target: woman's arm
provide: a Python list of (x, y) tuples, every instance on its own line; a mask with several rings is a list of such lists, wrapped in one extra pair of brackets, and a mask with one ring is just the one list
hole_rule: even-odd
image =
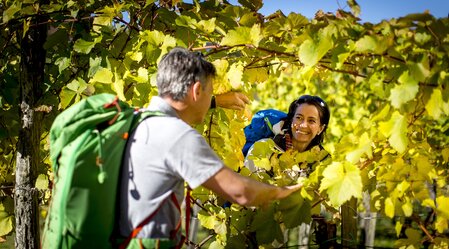
[(228, 92), (219, 95), (213, 96), (211, 106), (211, 108), (220, 107), (230, 109), (239, 110), (243, 110), (245, 107), (245, 105), (250, 103), (250, 101), (248, 97), (244, 94), (240, 92)]

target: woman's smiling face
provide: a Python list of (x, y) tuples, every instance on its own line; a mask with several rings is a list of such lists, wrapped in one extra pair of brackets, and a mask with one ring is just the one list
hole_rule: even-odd
[(303, 149), (300, 149), (296, 146), (300, 151), (303, 151), (310, 143), (314, 137), (322, 132), (324, 128), (324, 125), (321, 125), (320, 116), (319, 110), (313, 105), (303, 103), (298, 106), (294, 115), (291, 128), (293, 137), (292, 136), (293, 144), (301, 145), (299, 146)]

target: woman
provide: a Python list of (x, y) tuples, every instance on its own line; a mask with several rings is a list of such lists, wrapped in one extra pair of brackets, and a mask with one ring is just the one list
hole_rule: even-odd
[[(269, 169), (265, 166), (257, 167), (257, 158), (263, 157), (263, 155), (256, 155), (259, 153), (254, 148), (258, 143), (271, 143), (278, 151), (269, 154), (270, 160), (275, 154), (279, 159), (284, 152), (301, 153), (309, 151), (313, 151), (316, 156), (314, 162), (306, 161), (298, 163), (296, 168), (292, 165), (287, 169), (283, 169), (283, 172), (291, 176), (308, 177), (318, 164), (329, 158), (330, 154), (321, 146), (330, 120), (330, 111), (328, 106), (324, 100), (317, 96), (303, 95), (290, 104), (289, 110), (286, 118), (278, 123), (273, 125), (274, 138), (263, 139), (258, 141), (251, 147), (245, 160), (245, 166), (252, 172), (264, 172), (273, 177), (273, 168)], [(326, 248), (331, 244), (335, 236), (334, 232), (328, 233), (328, 231), (335, 231), (335, 224), (327, 223), (322, 216), (314, 216), (313, 219), (319, 229), (314, 229), (315, 233), (315, 242), (318, 244), (322, 243), (318, 248)], [(302, 223), (299, 228), (299, 233), (298, 242), (301, 248), (308, 248), (309, 240), (311, 229), (311, 224)], [(321, 213), (326, 214), (325, 209)], [(284, 233), (286, 240), (288, 236)]]
[[(330, 119), (330, 111), (328, 106), (324, 100), (317, 96), (303, 95), (291, 103), (289, 109), (286, 119), (273, 126), (273, 130), (275, 134), (273, 139), (275, 147), (280, 152), (282, 153), (289, 150), (294, 150), (298, 152), (302, 152), (310, 150), (316, 146), (321, 151), (325, 151), (321, 144), (323, 141)], [(245, 161), (245, 166), (253, 172), (257, 170), (253, 160), (249, 159), (255, 156), (251, 153), (255, 145), (249, 150), (248, 155)], [(300, 173), (309, 175), (312, 169), (312, 165), (310, 165)], [(320, 154), (325, 156), (318, 161), (323, 161), (329, 157), (328, 152)], [(265, 142), (270, 139), (264, 139), (255, 143), (261, 142)]]
[(278, 134), (274, 139), (277, 144), (285, 151), (289, 149), (294, 149), (300, 152), (308, 150), (315, 146), (318, 146), (323, 149), (321, 145), (326, 130), (329, 123), (330, 115), (330, 111), (326, 103), (319, 96), (303, 95), (291, 103), (287, 117), (283, 124), (282, 128), (283, 134)]

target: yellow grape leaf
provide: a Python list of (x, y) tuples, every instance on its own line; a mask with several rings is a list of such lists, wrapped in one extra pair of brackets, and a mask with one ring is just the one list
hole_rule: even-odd
[(101, 26), (112, 26), (113, 22), (113, 18), (119, 13), (124, 5), (125, 4), (120, 4), (113, 7), (111, 7), (107, 6), (102, 9), (101, 8), (98, 12), (102, 13), (97, 15), (94, 19), (93, 24), (93, 30), (97, 32), (101, 32)]
[(444, 148), (441, 153), (442, 153), (443, 159), (445, 162), (449, 162), (449, 148)]
[(395, 213), (395, 206), (393, 200), (389, 197), (388, 196), (385, 200), (385, 213), (389, 218), (393, 218)]
[(389, 104), (385, 104), (385, 105), (380, 112), (371, 119), (371, 121), (375, 122), (376, 121), (384, 120), (386, 118), (390, 111), (390, 106)]
[(229, 83), (229, 79), (227, 77), (228, 70), (229, 66), (229, 62), (227, 60), (221, 59), (220, 60), (216, 60), (212, 62), (214, 65), (216, 69), (216, 75), (213, 80), (214, 95), (215, 94), (219, 94), (227, 92), (231, 90), (231, 87)]
[(435, 169), (430, 160), (427, 156), (423, 155), (420, 155), (416, 157), (415, 162), (416, 160), (416, 165), (418, 169), (419, 174), (430, 180), (430, 178), (436, 174), (435, 171)]
[(76, 92), (71, 90), (67, 88), (63, 88), (59, 96), (61, 100), (59, 104), (58, 109), (66, 109), (72, 101), (75, 96), (76, 96)]
[(113, 74), (109, 69), (103, 68), (101, 68), (97, 70), (97, 71), (89, 82), (96, 82), (108, 84), (112, 83)]
[(123, 79), (119, 78), (119, 76), (116, 72), (115, 75), (115, 80), (112, 86), (120, 100), (126, 100), (126, 98), (124, 94), (124, 85), (125, 83)]
[(222, 244), (221, 245), (219, 241), (214, 241), (209, 245), (208, 249), (223, 249), (225, 248)]
[(254, 165), (258, 167), (259, 168), (260, 168), (264, 169), (268, 171), (269, 170), (271, 170), (271, 164), (269, 159), (267, 158), (261, 158), (259, 159), (253, 159)]
[(397, 237), (399, 237), (400, 233), (401, 233), (402, 227), (403, 226), (401, 222), (400, 221), (396, 221), (395, 229)]
[(258, 47), (260, 40), (262, 40), (263, 36), (261, 32), (260, 26), (258, 24), (254, 24), (252, 28), (251, 29), (250, 36), (251, 34), (251, 44), (257, 47)]
[(199, 21), (196, 25), (197, 28), (205, 32), (206, 33), (211, 33), (215, 31), (215, 22), (216, 18), (212, 18), (208, 20), (203, 20)]
[(137, 72), (137, 77), (134, 79), (139, 83), (147, 83), (149, 79), (148, 74), (148, 70), (146, 68), (140, 67)]
[(138, 62), (140, 62), (143, 58), (143, 53), (141, 52), (134, 51), (132, 52), (128, 52), (127, 54), (131, 60)]
[(268, 70), (265, 68), (249, 68), (251, 69), (246, 69), (244, 70), (244, 74), (250, 83), (260, 83), (265, 82), (268, 78)]
[(260, 27), (258, 24), (254, 24), (251, 28), (242, 26), (238, 27), (234, 30), (230, 30), (223, 38), (220, 44), (223, 46), (231, 46), (247, 44), (251, 44), (257, 47), (258, 46), (261, 39), (263, 38)]
[(445, 219), (449, 219), (449, 197), (444, 196), (440, 196), (436, 198), (437, 206), (437, 210), (438, 214), (445, 218)]
[(440, 216), (437, 216), (437, 218), (435, 222), (435, 227), (439, 233), (443, 233), (447, 228), (448, 230), (448, 219)]
[(397, 109), (401, 107), (401, 105), (415, 98), (417, 93), (418, 93), (419, 88), (418, 81), (411, 77), (409, 73), (408, 72), (404, 72), (399, 78), (398, 80), (400, 84), (396, 85), (391, 91), (389, 99), (393, 107), (397, 108)]
[(48, 183), (49, 185), (48, 176), (44, 174), (39, 174), (38, 178), (36, 180), (35, 187), (40, 190), (44, 190), (48, 189)]
[(411, 200), (406, 200), (406, 201), (402, 206), (402, 211), (403, 211), (405, 216), (408, 217), (410, 217), (412, 215), (413, 211), (413, 206), (411, 202), (409, 201)]
[(231, 65), (228, 72), (227, 73), (227, 77), (231, 85), (234, 90), (240, 89), (242, 85), (242, 77), (244, 68), (242, 64), (241, 66), (241, 63), (235, 63)]
[(358, 147), (354, 150), (346, 154), (346, 160), (354, 164), (358, 162), (362, 156), (363, 154), (367, 154), (368, 158), (372, 158), (372, 145), (371, 147), (372, 142), (368, 135), (368, 133), (364, 132), (366, 133), (363, 133), (358, 142)]
[(428, 198), (424, 200), (421, 204), (421, 205), (426, 207), (430, 207), (434, 209), (436, 208), (435, 205), (434, 200)]
[(67, 83), (67, 88), (77, 93), (78, 94), (82, 94), (85, 89), (86, 91), (87, 86), (88, 86), (86, 82), (81, 78), (76, 78), (78, 79), (75, 79), (68, 84)]
[(221, 220), (217, 220), (217, 218), (215, 221), (214, 230), (216, 234), (226, 234), (227, 230), (226, 225), (226, 219)]
[(427, 103), (426, 102), (425, 108), (428, 113), (433, 119), (438, 120), (443, 112), (443, 108), (442, 110), (443, 104), (444, 102), (442, 97), (442, 93), (440, 89), (433, 89), (433, 91), (430, 98)]
[(392, 116), (390, 120), (385, 122), (379, 122), (379, 127), (380, 131), (384, 136), (389, 137), (389, 143), (394, 149), (400, 153), (404, 152), (408, 144), (407, 131), (407, 125), (405, 117), (399, 113), (400, 112), (395, 111)]
[(14, 214), (14, 202), (11, 198), (7, 197), (7, 198), (2, 200), (2, 202), (0, 202), (0, 236), (4, 236), (8, 234), (13, 230)]
[(340, 163), (342, 162), (334, 162), (326, 167), (323, 172), (323, 178), (320, 187), (320, 192), (326, 190), (332, 205), (337, 206), (341, 205), (352, 197), (361, 198), (362, 192), (362, 181), (359, 168), (352, 164), (348, 162)]
[(215, 223), (215, 217), (211, 215), (207, 214), (207, 215), (202, 214), (202, 212), (199, 212), (198, 214), (198, 218), (200, 221), (202, 226), (208, 229), (214, 229)]
[(398, 192), (398, 197), (402, 197), (407, 190), (409, 189), (410, 185), (410, 183), (405, 180), (404, 179), (401, 183), (396, 186), (397, 194)]

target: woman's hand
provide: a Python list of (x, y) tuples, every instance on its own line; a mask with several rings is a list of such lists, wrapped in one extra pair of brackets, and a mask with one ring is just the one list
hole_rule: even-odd
[(239, 110), (243, 110), (245, 107), (245, 105), (250, 103), (250, 101), (248, 97), (244, 94), (240, 92), (229, 92), (218, 95), (215, 96), (216, 106), (229, 109)]

